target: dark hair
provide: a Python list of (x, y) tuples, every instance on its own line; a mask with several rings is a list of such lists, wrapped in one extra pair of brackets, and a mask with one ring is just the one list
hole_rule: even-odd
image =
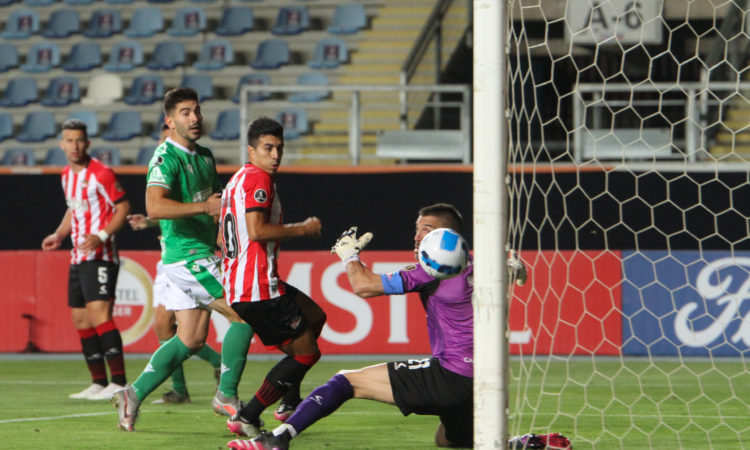
[(447, 203), (437, 203), (422, 208), (418, 211), (420, 216), (433, 216), (438, 217), (445, 222), (448, 228), (460, 233), (462, 230), (463, 222), (462, 215), (455, 206)]
[(283, 126), (276, 120), (266, 117), (260, 117), (250, 123), (247, 128), (247, 142), (249, 146), (255, 147), (260, 136), (265, 135), (271, 135), (283, 140)]
[(76, 119), (66, 119), (62, 125), (61, 130), (80, 130), (84, 132), (84, 136), (88, 141), (87, 131), (87, 127), (86, 123), (80, 120)]
[(163, 103), (164, 114), (169, 116), (180, 102), (191, 100), (198, 102), (199, 98), (197, 93), (193, 88), (187, 87), (180, 87), (168, 91), (165, 95)]

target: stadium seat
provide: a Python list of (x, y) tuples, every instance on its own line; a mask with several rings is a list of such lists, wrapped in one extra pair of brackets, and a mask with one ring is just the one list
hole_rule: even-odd
[(2, 166), (31, 166), (35, 165), (35, 158), (32, 148), (16, 147), (14, 148), (8, 148), (5, 152), (2, 159)]
[[(239, 81), (234, 96), (230, 99), (235, 103), (240, 103), (240, 95), (242, 86), (246, 84), (261, 85), (270, 85), (270, 79), (267, 74), (257, 73), (252, 73), (243, 76)], [(249, 94), (248, 99), (250, 101), (262, 101), (267, 99), (271, 96), (269, 92), (257, 92)]]
[(122, 98), (122, 80), (117, 74), (103, 74), (95, 75), (90, 79), (86, 95), (81, 99), (81, 103), (85, 105), (103, 105), (111, 103)]
[(160, 113), (158, 118), (154, 125), (154, 129), (150, 135), (152, 139), (159, 141), (161, 140), (161, 131), (164, 123), (165, 115), (163, 109)]
[(104, 65), (104, 69), (110, 72), (125, 72), (130, 71), (143, 64), (144, 60), (142, 45), (138, 41), (129, 40), (116, 43), (112, 48), (108, 62)]
[(176, 41), (164, 41), (157, 44), (153, 53), (150, 59), (146, 64), (146, 67), (151, 70), (171, 70), (185, 63), (186, 56), (185, 53), (185, 48), (182, 42)]
[(60, 52), (59, 47), (56, 43), (50, 42), (39, 42), (30, 47), (26, 57), (26, 63), (21, 65), (20, 69), (25, 72), (34, 72), (32, 73), (46, 72), (60, 65)]
[(45, 111), (35, 111), (27, 114), (21, 128), (21, 132), (15, 136), (16, 140), (20, 142), (38, 142), (43, 141), (56, 135), (54, 117), (53, 113)]
[(235, 108), (233, 109), (223, 110), (218, 115), (214, 131), (210, 133), (210, 138), (217, 140), (235, 140), (239, 138), (240, 121), (239, 114), (239, 110)]
[[(302, 86), (328, 86), (328, 80), (325, 74), (317, 72), (311, 72), (300, 75), (296, 80), (296, 84)], [(289, 100), (296, 102), (316, 102), (325, 99), (330, 95), (330, 91), (311, 91), (309, 92), (296, 92), (289, 95)]]
[(328, 30), (331, 34), (339, 34), (343, 35), (356, 33), (367, 26), (367, 18), (364, 6), (360, 4), (346, 4), (344, 5), (339, 5), (334, 12), (332, 20)]
[(66, 4), (71, 5), (81, 6), (82, 5), (88, 5), (93, 4), (94, 0), (64, 0)]
[(123, 28), (121, 15), (119, 9), (109, 8), (104, 8), (93, 11), (88, 26), (84, 32), (84, 36), (91, 38), (108, 38), (115, 34), (121, 33)]
[(7, 113), (0, 113), (0, 142), (13, 136), (13, 129), (12, 116)]
[(129, 26), (125, 31), (125, 35), (132, 38), (141, 38), (150, 37), (160, 32), (164, 29), (164, 24), (163, 15), (160, 8), (154, 7), (143, 7), (135, 10), (131, 18)]
[(148, 0), (149, 3), (172, 3), (176, 0)]
[(134, 79), (128, 95), (123, 98), (124, 102), (131, 105), (144, 104), (151, 104), (162, 99), (165, 93), (163, 77), (157, 74), (147, 74), (139, 76)]
[(78, 79), (74, 77), (62, 76), (51, 79), (40, 102), (43, 106), (66, 106), (73, 102), (78, 102), (80, 99), (80, 91)]
[(292, 108), (279, 111), (276, 116), (276, 120), (281, 123), (284, 128), (284, 138), (288, 140), (296, 139), (309, 131), (309, 126), (306, 113), (304, 110), (297, 108)]
[(117, 111), (112, 114), (105, 131), (101, 135), (102, 139), (109, 141), (124, 141), (140, 135), (142, 131), (142, 125), (139, 111)]
[(2, 98), (0, 98), (0, 106), (5, 107), (23, 107), (30, 103), (37, 101), (38, 97), (37, 84), (35, 79), (27, 77), (19, 77), (11, 79), (6, 86)]
[(49, 166), (64, 166), (68, 165), (68, 161), (66, 156), (63, 150), (58, 147), (48, 149), (44, 159), (43, 164)]
[(23, 4), (30, 7), (49, 6), (55, 3), (58, 0), (23, 0)]
[(79, 16), (76, 10), (66, 8), (62, 8), (52, 12), (52, 13), (46, 27), (42, 32), (42, 36), (48, 38), (53, 38), (57, 39), (66, 38), (81, 31), (81, 26)]
[(211, 76), (203, 74), (189, 74), (182, 77), (180, 85), (182, 87), (190, 87), (196, 90), (198, 94), (200, 102), (213, 98), (213, 85)]
[(225, 39), (212, 39), (203, 44), (199, 57), (193, 67), (199, 70), (221, 70), (227, 65), (232, 64), (234, 60), (234, 52), (231, 42)]
[(285, 40), (277, 39), (263, 40), (259, 45), (257, 53), (254, 60), (252, 61), (251, 66), (256, 69), (276, 69), (282, 66), (289, 63), (290, 55), (288, 45)]
[(282, 7), (278, 12), (275, 24), (271, 29), (271, 33), (279, 35), (296, 35), (309, 28), (310, 24), (308, 7), (304, 6), (291, 5)]
[(254, 26), (254, 16), (251, 8), (241, 6), (227, 7), (222, 14), (220, 21), (217, 27), (213, 30), (215, 34), (222, 36), (236, 36), (241, 35), (248, 31), (252, 30)]
[(219, 0), (190, 0), (191, 2), (196, 3), (215, 3)]
[(39, 32), (40, 23), (38, 15), (33, 9), (23, 8), (11, 12), (6, 21), (5, 29), (0, 35), (2, 37), (6, 39), (25, 39)]
[(0, 72), (5, 72), (12, 69), (19, 67), (19, 57), (18, 50), (14, 44), (10, 43), (2, 43), (0, 46)]
[(119, 149), (116, 147), (96, 147), (91, 149), (90, 154), (93, 158), (95, 158), (104, 164), (108, 166), (119, 166), (121, 163), (121, 157)]
[(74, 44), (68, 57), (65, 63), (61, 64), (64, 71), (81, 72), (88, 71), (102, 64), (102, 58), (100, 45), (95, 42), (79, 42)]
[(140, 148), (135, 161), (135, 165), (148, 165), (153, 155), (156, 148), (156, 144), (151, 146), (145, 146)]
[(125, 4), (129, 4), (134, 3), (135, 0), (105, 0), (106, 3), (111, 4), (121, 5)]
[(170, 36), (179, 37), (193, 36), (206, 29), (206, 18), (205, 11), (200, 6), (189, 6), (187, 7), (183, 7), (177, 10), (171, 26), (167, 31)]
[(18, 0), (0, 0), (0, 6), (8, 6), (13, 4), (14, 3), (18, 2)]
[(86, 110), (76, 109), (68, 114), (66, 119), (76, 119), (81, 121), (85, 123), (87, 127), (87, 133), (89, 137), (95, 137), (99, 135), (99, 125), (97, 116), (95, 111), (91, 110)]
[(321, 39), (316, 45), (312, 59), (308, 62), (308, 66), (312, 68), (319, 69), (323, 68), (330, 69), (339, 67), (339, 65), (348, 61), (348, 53), (345, 41), (339, 38), (332, 37)]

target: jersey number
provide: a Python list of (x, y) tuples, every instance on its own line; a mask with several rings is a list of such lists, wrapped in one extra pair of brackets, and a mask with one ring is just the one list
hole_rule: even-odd
[(226, 257), (232, 259), (236, 258), (238, 254), (238, 245), (236, 219), (234, 215), (229, 211), (225, 216), (222, 225), (222, 232), (223, 252)]

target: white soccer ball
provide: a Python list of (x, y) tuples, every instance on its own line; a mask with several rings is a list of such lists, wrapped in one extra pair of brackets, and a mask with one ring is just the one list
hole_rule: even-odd
[(439, 228), (428, 233), (422, 240), (418, 249), (418, 261), (421, 267), (430, 275), (438, 279), (446, 279), (451, 278), (461, 273), (468, 263), (469, 253), (469, 247), (466, 241), (459, 233), (447, 228)]

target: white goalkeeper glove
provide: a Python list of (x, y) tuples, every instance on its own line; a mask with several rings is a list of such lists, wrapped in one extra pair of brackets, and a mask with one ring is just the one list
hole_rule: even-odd
[(331, 254), (336, 253), (343, 262), (345, 267), (350, 261), (359, 261), (359, 252), (366, 247), (373, 237), (372, 233), (368, 232), (358, 238), (356, 237), (358, 226), (354, 226), (343, 232), (331, 249)]
[(510, 251), (507, 260), (507, 265), (509, 272), (510, 278), (511, 280), (515, 279), (516, 284), (519, 286), (523, 286), (526, 282), (528, 277), (528, 273), (525, 264), (518, 257), (514, 251)]

